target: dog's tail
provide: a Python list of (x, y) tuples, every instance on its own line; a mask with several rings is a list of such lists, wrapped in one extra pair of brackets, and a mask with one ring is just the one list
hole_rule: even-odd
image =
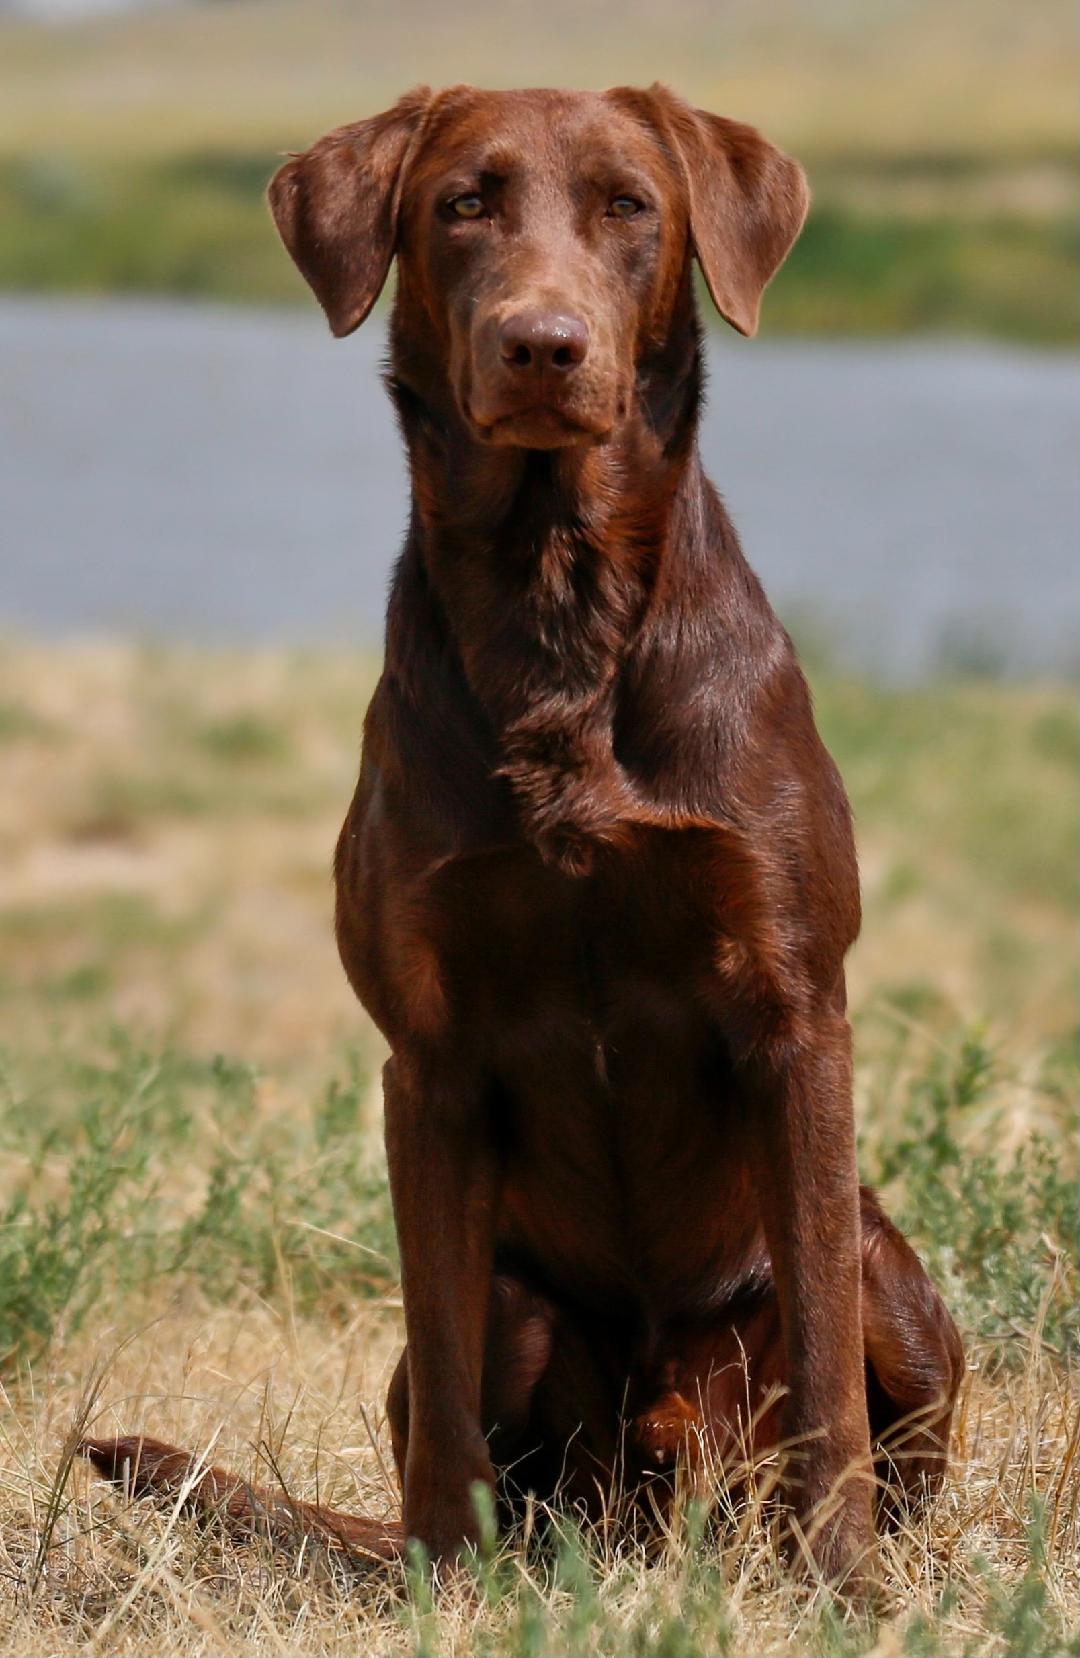
[(324, 1506), (293, 1499), (284, 1492), (256, 1486), (177, 1447), (143, 1435), (82, 1439), (78, 1450), (106, 1480), (133, 1496), (179, 1505), (181, 1510), (203, 1520), (216, 1520), (232, 1534), (248, 1538), (261, 1536), (276, 1544), (294, 1548), (311, 1538), (362, 1563), (392, 1562), (404, 1556), (404, 1533), (401, 1523), (351, 1515)]

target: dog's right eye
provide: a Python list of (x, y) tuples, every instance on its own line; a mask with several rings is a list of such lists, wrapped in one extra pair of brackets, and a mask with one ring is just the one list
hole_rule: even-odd
[(625, 194), (617, 196), (612, 200), (608, 209), (607, 216), (619, 220), (625, 220), (638, 216), (644, 209), (644, 204), (636, 198)]
[(475, 220), (485, 216), (485, 205), (482, 197), (476, 193), (466, 193), (452, 199), (447, 205), (449, 209), (456, 217), (466, 220)]

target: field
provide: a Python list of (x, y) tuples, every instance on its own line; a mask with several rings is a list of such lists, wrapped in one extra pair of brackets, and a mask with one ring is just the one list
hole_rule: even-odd
[(303, 290), (270, 231), (261, 191), (282, 152), (386, 104), (416, 82), (601, 86), (664, 79), (706, 107), (751, 120), (806, 162), (815, 192), (816, 210), (765, 312), (773, 332), (885, 334), (909, 330), (965, 332), (1054, 344), (1075, 338), (1075, 18), (1064, 0), (948, 0), (868, 8), (847, 0), (800, 8), (781, 0), (674, 0), (674, 4), (552, 1), (541, 12), (512, 2), (492, 28), (490, 0), (471, 0), (450, 9), (420, 0), (380, 8), (341, 0), (230, 0), (229, 4), (176, 6), (51, 29), (0, 17), (0, 286), (32, 291), (185, 293), (229, 298), (299, 300)]
[(851, 961), (862, 1163), (941, 1281), (964, 1332), (969, 1363), (948, 1488), (931, 1514), (888, 1544), (886, 1593), (875, 1623), (849, 1617), (820, 1592), (794, 1588), (775, 1569), (767, 1527), (753, 1508), (718, 1524), (689, 1504), (655, 1563), (560, 1522), (547, 1551), (513, 1538), (485, 1552), (476, 1593), (437, 1605), (391, 1581), (360, 1581), (313, 1549), (300, 1559), (123, 1504), (69, 1458), (74, 1431), (144, 1427), (290, 1490), (381, 1513), (396, 1505), (381, 1398), (401, 1336), (400, 1297), (379, 1136), (378, 1042), (347, 990), (331, 944), (329, 855), (354, 776), (360, 714), (375, 672), (371, 659), (324, 652), (199, 653), (116, 644), (49, 646), (10, 641), (0, 651), (0, 1083), (0, 1349), (7, 1406), (0, 1439), (2, 1651), (23, 1654), (639, 1653), (1058, 1654), (1075, 1643), (1077, 1499), (1075, 1180), (1075, 711), (1065, 688), (966, 681), (899, 693), (814, 673), (820, 718), (856, 803), (866, 904), (865, 933)]

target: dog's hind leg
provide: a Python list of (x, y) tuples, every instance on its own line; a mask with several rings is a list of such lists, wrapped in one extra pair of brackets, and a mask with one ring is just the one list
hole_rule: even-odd
[(946, 1469), (951, 1422), (964, 1367), (963, 1351), (956, 1327), (941, 1297), (912, 1248), (885, 1215), (872, 1191), (862, 1188), (863, 1319), (868, 1405), (883, 1518), (892, 1521), (940, 1488)]
[[(944, 1478), (952, 1416), (963, 1371), (963, 1351), (953, 1320), (915, 1252), (884, 1214), (872, 1190), (860, 1189), (862, 1281), (861, 1304), (868, 1412), (878, 1492), (879, 1518), (889, 1523), (934, 1493)], [(782, 1429), (778, 1405), (788, 1379), (775, 1291), (768, 1280), (709, 1319), (688, 1326), (674, 1338), (670, 1382), (631, 1422), (631, 1439), (643, 1470), (669, 1471), (677, 1459), (697, 1463), (704, 1448), (738, 1486), (746, 1468), (777, 1445)]]
[[(493, 1282), (488, 1314), (482, 1382), (482, 1423), (496, 1467), (512, 1455), (529, 1418), (534, 1392), (550, 1361), (556, 1312), (548, 1298), (511, 1272), (497, 1272)], [(403, 1482), (409, 1435), (409, 1402), (408, 1347), (399, 1358), (388, 1390), (387, 1413), (398, 1479)]]

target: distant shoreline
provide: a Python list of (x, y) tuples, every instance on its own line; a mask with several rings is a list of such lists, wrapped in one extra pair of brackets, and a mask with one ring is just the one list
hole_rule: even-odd
[[(0, 499), (0, 627), (62, 635), (92, 630), (177, 640), (374, 644), (381, 636), (387, 584), (407, 518), (402, 451), (380, 377), (386, 319), (377, 317), (348, 342), (333, 342), (315, 305), (285, 309), (142, 298), (125, 300), (0, 298)], [(709, 390), (702, 430), (703, 456), (776, 608), (815, 660), (887, 681), (921, 681), (941, 675), (1062, 676), (1076, 668), (1078, 624), (1074, 556), (1080, 513), (1073, 449), (1080, 399), (1071, 356), (970, 340), (863, 342), (775, 338), (768, 309), (760, 338), (744, 342), (728, 330), (711, 332)]]
[[(1009, 163), (982, 164), (962, 157), (859, 159), (836, 157), (809, 163), (816, 201), (803, 235), (768, 295), (766, 319), (770, 333), (867, 338), (945, 332), (1055, 346), (1075, 341), (1077, 320), (1073, 160), (1047, 155)], [(148, 160), (103, 160), (59, 152), (0, 157), (0, 291), (70, 294), (154, 294), (287, 304), (302, 299), (302, 288), (271, 230), (262, 195), (275, 158), (265, 151), (227, 152), (210, 150)]]

